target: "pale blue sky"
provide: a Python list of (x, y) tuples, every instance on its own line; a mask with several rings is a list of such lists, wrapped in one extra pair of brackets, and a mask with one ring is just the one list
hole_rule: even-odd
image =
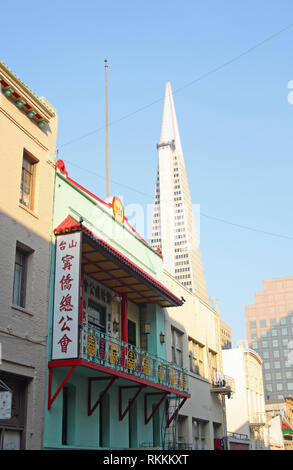
[[(203, 0), (98, 1), (52, 0), (46, 4), (28, 0), (27, 2), (15, 1), (1, 25), (1, 60), (39, 96), (44, 96), (57, 108), (59, 121), (58, 145), (60, 158), (64, 160), (70, 175), (101, 197), (105, 197), (104, 63), (106, 56), (109, 61), (109, 137), (111, 193), (122, 195), (125, 203), (152, 204), (157, 164), (156, 144), (159, 140), (165, 82), (171, 82), (193, 203), (201, 205), (201, 248), (209, 295), (219, 298), (222, 319), (231, 326), (233, 343), (246, 336), (244, 306), (253, 303), (253, 292), (262, 289), (262, 279), (292, 275), (293, 226), (292, 221), (292, 148), (293, 106), (288, 103), (288, 84), (293, 78), (292, 56), (293, 34), (293, 3), (288, 0), (231, 1)], [(206, 217), (206, 215), (264, 231), (284, 235), (287, 239), (244, 229)]]

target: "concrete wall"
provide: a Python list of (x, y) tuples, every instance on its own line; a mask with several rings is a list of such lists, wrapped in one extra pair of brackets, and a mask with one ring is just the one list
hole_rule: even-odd
[[(166, 355), (167, 360), (172, 361), (171, 349), (171, 327), (183, 333), (183, 367), (187, 368), (189, 372), (189, 382), (191, 398), (188, 399), (180, 411), (180, 416), (185, 417), (187, 422), (186, 431), (184, 438), (186, 443), (194, 446), (193, 420), (198, 420), (205, 423), (206, 443), (208, 449), (214, 449), (214, 437), (223, 437), (225, 433), (223, 424), (224, 420), (223, 410), (221, 400), (219, 396), (211, 392), (211, 386), (210, 381), (212, 378), (210, 373), (208, 357), (208, 350), (210, 349), (217, 353), (217, 363), (218, 371), (222, 370), (222, 360), (220, 344), (220, 323), (219, 314), (197, 296), (186, 289), (165, 271), (164, 274), (164, 284), (179, 297), (183, 296), (185, 300), (184, 304), (179, 308), (169, 308), (165, 310), (166, 332)], [(188, 342), (189, 338), (201, 343), (204, 347), (204, 376), (200, 376), (190, 371), (189, 358), (189, 349)], [(215, 435), (214, 426), (218, 428), (217, 433), (221, 435)]]

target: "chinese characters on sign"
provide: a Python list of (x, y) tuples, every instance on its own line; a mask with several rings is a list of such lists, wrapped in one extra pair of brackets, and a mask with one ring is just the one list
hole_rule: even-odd
[(57, 236), (56, 241), (56, 257), (55, 280), (54, 303), (53, 334), (52, 355), (52, 359), (63, 359), (76, 358), (78, 355), (78, 335), (79, 313), (79, 296), (80, 274), (80, 246), (81, 232)]

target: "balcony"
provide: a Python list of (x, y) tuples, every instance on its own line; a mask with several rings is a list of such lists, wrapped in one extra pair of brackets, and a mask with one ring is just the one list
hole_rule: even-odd
[(217, 372), (216, 372), (212, 381), (211, 386), (211, 392), (222, 395), (228, 395), (228, 399), (232, 393), (235, 393), (235, 383), (234, 379), (221, 373)]
[(170, 393), (173, 391), (188, 393), (189, 386), (187, 370), (165, 360), (157, 357), (141, 349), (110, 336), (102, 332), (94, 326), (82, 325), (81, 330), (81, 346), (80, 359), (84, 360), (88, 363), (97, 366), (101, 371), (101, 368), (111, 374), (117, 375), (126, 378), (126, 374), (130, 380), (150, 385), (155, 384), (161, 388), (170, 389)]
[(264, 412), (257, 412), (259, 413), (254, 413), (249, 416), (249, 426), (252, 427), (256, 428), (261, 427), (266, 425), (266, 413)]

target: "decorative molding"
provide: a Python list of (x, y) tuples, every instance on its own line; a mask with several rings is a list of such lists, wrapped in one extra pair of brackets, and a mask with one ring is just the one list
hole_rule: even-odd
[(43, 144), (34, 136), (29, 132), (20, 124), (9, 114), (0, 106), (0, 112), (5, 115), (6, 119), (7, 118), (22, 131), (38, 145), (44, 150), (48, 152), (49, 151), (48, 147), (47, 147)]

